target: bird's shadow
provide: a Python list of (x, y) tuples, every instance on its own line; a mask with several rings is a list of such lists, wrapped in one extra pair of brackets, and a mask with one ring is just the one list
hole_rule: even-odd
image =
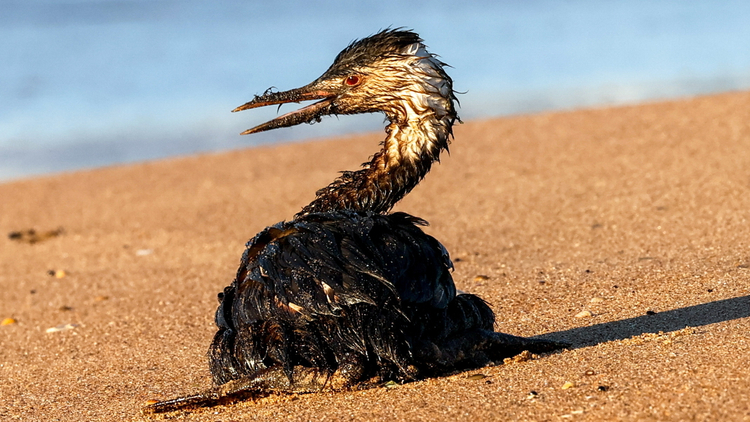
[(622, 320), (598, 324), (539, 335), (535, 338), (571, 343), (571, 349), (587, 347), (611, 341), (620, 340), (647, 333), (668, 332), (682, 329), (686, 327), (697, 327), (746, 317), (750, 317), (750, 295), (720, 300), (697, 305), (684, 307)]

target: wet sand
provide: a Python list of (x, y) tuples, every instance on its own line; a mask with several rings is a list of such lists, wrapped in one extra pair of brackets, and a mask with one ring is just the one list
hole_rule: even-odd
[[(451, 152), (397, 208), (432, 222), (427, 231), (443, 242), (454, 260), (457, 287), (484, 297), (498, 314), (498, 331), (570, 341), (571, 350), (390, 388), (269, 397), (261, 400), (150, 418), (198, 421), (437, 420), (750, 420), (750, 102), (750, 92), (651, 104), (474, 121), (456, 127)], [(196, 156), (17, 181), (0, 184), (0, 321), (0, 420), (81, 421), (146, 420), (139, 410), (148, 399), (165, 399), (211, 386), (205, 355), (212, 336), (217, 293), (232, 280), (245, 242), (263, 227), (292, 216), (341, 170), (354, 169), (376, 150), (382, 132), (356, 137)], [(38, 235), (61, 227), (64, 231), (29, 244), (27, 234), (11, 240), (6, 234), (34, 228)]]

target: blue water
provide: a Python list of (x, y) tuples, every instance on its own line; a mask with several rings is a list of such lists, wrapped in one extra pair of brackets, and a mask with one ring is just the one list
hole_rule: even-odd
[(389, 26), (414, 28), (443, 60), (451, 64), (456, 89), (467, 93), (460, 96), (463, 119), (623, 103), (750, 89), (750, 1), (561, 1), (525, 0), (461, 2), (451, 1), (286, 1), (266, 2), (174, 0), (33, 0), (1, 1), (0, 6), (0, 180), (205, 151), (212, 151), (361, 131), (380, 130), (383, 116), (328, 118), (321, 124), (279, 130), (247, 137), (236, 134), (277, 114), (274, 108), (234, 114), (228, 111), (271, 86), (286, 89), (305, 84), (324, 71), (341, 48), (349, 42)]

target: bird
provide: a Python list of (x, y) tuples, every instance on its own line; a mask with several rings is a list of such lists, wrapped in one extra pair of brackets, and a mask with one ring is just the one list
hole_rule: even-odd
[(566, 343), (513, 336), (494, 331), (495, 313), (479, 296), (458, 291), (452, 277), (453, 264), (443, 244), (421, 230), (426, 221), (402, 212), (389, 211), (421, 181), (453, 139), (453, 125), (460, 121), (456, 108), (458, 100), (444, 62), (428, 50), (420, 36), (411, 30), (390, 28), (350, 43), (319, 78), (300, 88), (284, 91), (268, 90), (232, 111), (313, 100), (317, 101), (242, 132), (248, 134), (320, 121), (324, 116), (384, 112), (387, 123), (381, 149), (356, 171), (345, 171), (329, 185), (317, 191), (314, 199), (292, 218), (264, 229), (247, 243), (234, 281), (221, 292), (215, 318), (217, 331), (207, 354), (215, 388), (190, 395), (147, 405), (146, 412), (165, 412), (187, 407), (211, 406), (231, 400), (277, 392), (315, 392), (326, 388), (341, 389), (421, 379), (487, 365), (528, 350), (533, 353), (549, 352), (566, 347)]

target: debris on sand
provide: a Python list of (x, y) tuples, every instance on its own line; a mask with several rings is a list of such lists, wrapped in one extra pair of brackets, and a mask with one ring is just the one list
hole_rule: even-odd
[(61, 227), (55, 230), (41, 232), (37, 232), (34, 228), (30, 229), (10, 232), (8, 235), (9, 239), (17, 242), (33, 244), (59, 236), (64, 233), (64, 229)]
[(45, 332), (50, 333), (62, 331), (74, 329), (79, 326), (79, 324), (69, 323), (67, 324), (62, 324), (55, 327), (49, 328)]

